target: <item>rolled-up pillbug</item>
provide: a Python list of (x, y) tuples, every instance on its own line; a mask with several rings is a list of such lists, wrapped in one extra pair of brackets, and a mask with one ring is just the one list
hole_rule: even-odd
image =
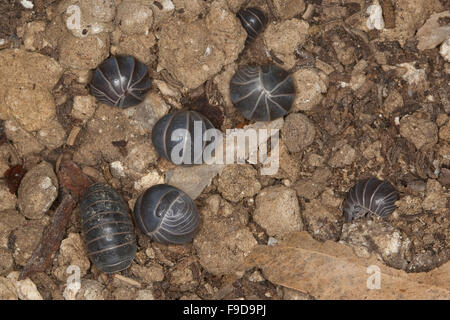
[(248, 8), (242, 9), (236, 14), (240, 20), (243, 27), (246, 31), (248, 35), (246, 41), (247, 44), (254, 40), (258, 35), (258, 34), (262, 32), (264, 28), (267, 23), (267, 19), (263, 12), (257, 8), (252, 7)]
[(199, 214), (196, 206), (192, 199), (180, 189), (166, 184), (160, 184), (151, 187), (141, 194), (137, 200), (134, 209), (134, 218), (136, 223), (140, 230), (152, 239), (157, 242), (165, 244), (185, 244), (191, 242), (196, 232), (199, 222)]
[(287, 114), (291, 108), (296, 95), (296, 91), (293, 79), (288, 72), (277, 66), (273, 65), (251, 66), (247, 65), (239, 68), (232, 78), (230, 84), (230, 92), (231, 100), (234, 105), (243, 115), (247, 120), (266, 121), (270, 121), (283, 116)]
[(203, 163), (203, 152), (208, 143), (202, 140), (207, 129), (214, 129), (214, 127), (208, 119), (196, 111), (181, 110), (176, 112), (166, 115), (157, 121), (152, 130), (152, 142), (159, 155), (177, 165), (183, 164), (186, 165), (199, 164)]
[(381, 217), (385, 217), (391, 214), (395, 209), (395, 203), (398, 199), (398, 194), (394, 187), (388, 182), (379, 180), (375, 178), (368, 178), (360, 181), (350, 189), (343, 204), (343, 209), (345, 220), (346, 222), (350, 222), (354, 219), (360, 218), (368, 214), (376, 215)]
[(103, 272), (108, 273), (114, 273), (128, 268), (136, 254), (137, 247), (134, 229), (127, 205), (117, 191), (105, 184), (97, 183), (88, 188), (82, 197), (80, 206), (82, 230), (85, 243), (89, 258), (96, 267)]
[(91, 94), (96, 97), (99, 101), (112, 106), (116, 106), (122, 108), (130, 107), (138, 104), (144, 100), (146, 94), (149, 90), (151, 86), (151, 78), (149, 77), (147, 67), (141, 62), (131, 56), (111, 56), (96, 68), (89, 86)]

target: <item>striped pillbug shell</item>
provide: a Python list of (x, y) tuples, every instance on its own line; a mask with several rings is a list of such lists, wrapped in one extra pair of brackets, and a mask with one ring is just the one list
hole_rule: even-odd
[(257, 8), (252, 7), (248, 8), (242, 9), (237, 13), (237, 16), (241, 22), (242, 26), (246, 31), (248, 35), (246, 41), (247, 44), (255, 40), (258, 35), (262, 32), (265, 27), (267, 23), (267, 19), (263, 12)]
[[(203, 152), (205, 148), (209, 143), (203, 141), (203, 137), (206, 130), (214, 128), (213, 124), (206, 117), (195, 111), (181, 110), (167, 115), (158, 120), (152, 130), (152, 142), (159, 155), (177, 165), (186, 165), (199, 164), (203, 163)], [(197, 148), (194, 144), (198, 142)]]
[(99, 65), (95, 70), (89, 86), (91, 94), (99, 101), (109, 105), (124, 108), (136, 105), (143, 101), (151, 86), (151, 78), (149, 77), (147, 67), (132, 56), (112, 56)]
[(343, 211), (346, 222), (350, 222), (354, 219), (360, 218), (369, 214), (373, 214), (382, 217), (388, 217), (395, 209), (395, 203), (398, 199), (398, 194), (394, 187), (388, 182), (379, 180), (375, 178), (371, 178), (359, 181), (356, 185), (351, 188), (343, 204)]
[(137, 248), (134, 230), (128, 207), (118, 192), (108, 185), (98, 183), (93, 185), (83, 194), (80, 207), (82, 228), (83, 236), (89, 257), (93, 264), (101, 271), (107, 273), (114, 273), (128, 268), (135, 256)]
[(232, 78), (230, 84), (230, 94), (231, 100), (234, 105), (242, 114), (247, 120), (266, 121), (270, 121), (282, 117), (288, 113), (292, 106), (296, 95), (296, 91), (293, 79), (287, 71), (275, 65), (250, 66), (246, 65), (239, 68)]
[(196, 233), (199, 222), (199, 216), (197, 208), (194, 202), (186, 193), (175, 187), (165, 184), (159, 184), (148, 189), (138, 198), (134, 208), (134, 217), (136, 224), (140, 229), (144, 233), (156, 242), (166, 244), (185, 244), (191, 242)]

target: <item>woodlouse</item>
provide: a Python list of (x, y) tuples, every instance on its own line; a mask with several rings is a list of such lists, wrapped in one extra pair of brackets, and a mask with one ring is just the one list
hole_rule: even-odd
[(97, 268), (103, 272), (108, 273), (118, 272), (129, 267), (136, 254), (137, 247), (134, 229), (127, 205), (117, 191), (105, 184), (98, 183), (89, 187), (82, 196), (80, 208), (83, 236), (88, 253), (90, 259)]
[(199, 216), (197, 208), (194, 202), (188, 195), (178, 188), (165, 184), (160, 184), (151, 187), (144, 192), (137, 200), (134, 209), (134, 218), (137, 225), (144, 233), (157, 242), (165, 244), (183, 244), (191, 242), (196, 232), (199, 222)]
[(385, 217), (391, 214), (395, 209), (395, 203), (398, 198), (397, 190), (388, 182), (379, 180), (375, 178), (368, 178), (360, 181), (350, 189), (343, 204), (343, 211), (346, 222), (350, 222), (354, 219), (362, 217), (368, 214), (373, 214), (381, 217)]
[(293, 79), (288, 72), (277, 66), (273, 65), (251, 66), (247, 65), (239, 68), (232, 78), (230, 84), (230, 92), (231, 100), (234, 105), (243, 115), (248, 120), (265, 121), (269, 121), (283, 116), (287, 114), (291, 108), (295, 98), (296, 91)]
[(131, 56), (112, 56), (103, 62), (95, 69), (93, 77), (90, 83), (90, 93), (100, 101), (106, 104), (123, 108), (130, 107), (138, 104), (144, 100), (146, 94), (149, 90), (151, 86), (151, 78), (149, 77), (147, 67), (141, 62)]
[(263, 12), (257, 8), (252, 7), (248, 8), (242, 9), (236, 14), (240, 20), (243, 27), (246, 31), (248, 35), (246, 41), (247, 44), (254, 40), (262, 31), (267, 23), (267, 19)]
[[(203, 150), (209, 144), (202, 141), (206, 130), (215, 128), (207, 118), (195, 111), (181, 110), (162, 117), (154, 126), (152, 130), (152, 141), (155, 148), (160, 155), (166, 159), (178, 165), (181, 164), (189, 165), (194, 164), (201, 164), (203, 161)], [(200, 145), (196, 149), (195, 144), (200, 140)]]

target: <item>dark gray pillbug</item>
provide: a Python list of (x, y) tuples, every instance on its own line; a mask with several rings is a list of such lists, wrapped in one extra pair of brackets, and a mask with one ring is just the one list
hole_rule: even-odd
[(192, 241), (199, 224), (199, 214), (196, 205), (188, 195), (178, 188), (165, 184), (161, 184), (150, 187), (137, 199), (134, 209), (134, 218), (137, 225), (141, 230), (145, 234), (157, 242), (165, 244), (185, 244)]
[(141, 62), (131, 56), (111, 56), (96, 68), (89, 86), (91, 94), (96, 97), (99, 101), (112, 106), (116, 106), (122, 108), (130, 107), (138, 104), (144, 100), (146, 94), (149, 90), (151, 86), (151, 78), (149, 77), (147, 67)]
[(395, 209), (395, 203), (398, 199), (398, 194), (394, 187), (388, 182), (379, 180), (375, 178), (368, 178), (360, 181), (350, 189), (343, 204), (343, 209), (345, 220), (346, 222), (350, 222), (354, 219), (360, 218), (368, 214), (373, 214), (381, 217), (385, 217), (391, 214)]
[(257, 8), (252, 7), (248, 8), (242, 9), (236, 14), (240, 20), (243, 27), (246, 31), (248, 35), (246, 41), (247, 44), (254, 40), (258, 35), (258, 34), (262, 32), (265, 27), (267, 23), (267, 19), (263, 12)]
[(283, 116), (287, 114), (291, 108), (296, 95), (296, 91), (293, 79), (289, 73), (283, 69), (275, 65), (271, 65), (251, 66), (247, 65), (239, 68), (232, 78), (230, 84), (230, 92), (231, 100), (234, 105), (242, 114), (247, 120), (266, 121), (270, 121)]
[[(203, 163), (203, 152), (205, 148), (209, 143), (203, 141), (203, 137), (207, 129), (214, 129), (213, 124), (206, 117), (195, 111), (182, 110), (166, 115), (157, 121), (152, 130), (152, 142), (159, 155), (172, 162), (178, 165), (182, 164), (186, 165), (199, 164)], [(196, 147), (196, 142), (199, 142)]]
[(83, 236), (89, 257), (93, 264), (101, 271), (107, 273), (114, 273), (128, 268), (136, 254), (137, 247), (134, 229), (127, 205), (117, 191), (105, 184), (97, 183), (88, 188), (82, 197), (80, 207), (82, 228)]

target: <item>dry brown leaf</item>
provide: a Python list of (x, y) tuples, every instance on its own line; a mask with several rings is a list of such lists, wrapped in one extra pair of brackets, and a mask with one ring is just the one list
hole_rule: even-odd
[[(450, 299), (450, 262), (428, 273), (410, 274), (403, 271), (387, 267), (373, 256), (369, 259), (363, 259), (356, 256), (350, 247), (343, 244), (330, 241), (322, 243), (311, 238), (307, 232), (295, 232), (286, 237), (276, 246), (257, 245), (247, 258), (245, 268), (260, 267), (266, 278), (273, 283), (304, 292), (320, 299)], [(380, 289), (367, 289), (368, 278), (374, 273), (367, 273), (367, 266), (376, 265), (380, 270), (381, 281)]]

